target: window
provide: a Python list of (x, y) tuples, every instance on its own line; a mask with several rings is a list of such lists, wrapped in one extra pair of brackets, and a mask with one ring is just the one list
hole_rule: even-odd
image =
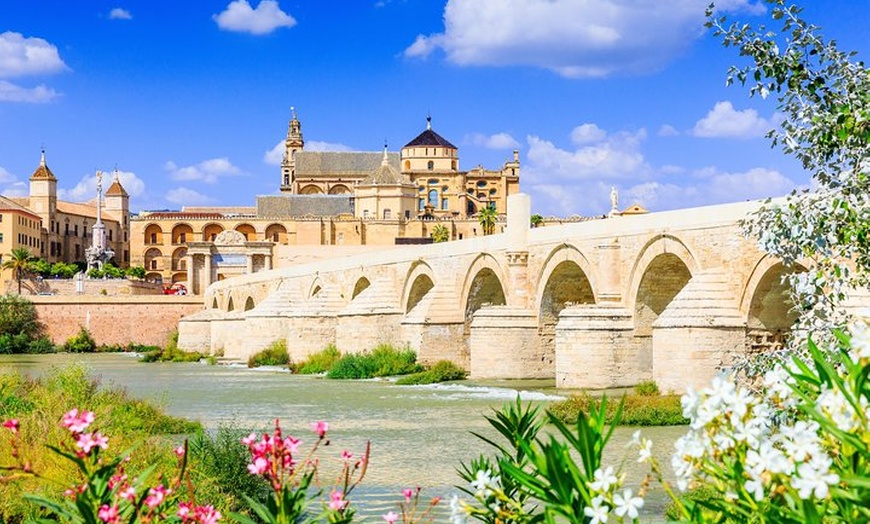
[[(179, 234), (179, 243), (185, 243), (186, 241), (186, 234), (187, 233), (183, 232)], [(245, 238), (247, 241), (247, 234), (245, 234)]]
[(386, 219), (391, 219), (391, 209), (385, 209), (383, 212), (383, 218)]
[(421, 198), (419, 200), (419, 211), (423, 211), (425, 206), (425, 199)]
[(410, 210), (405, 210), (405, 211), (404, 215), (405, 219), (410, 219)]
[(442, 198), (441, 203), (441, 209), (443, 210), (447, 210), (449, 209), (449, 205), (448, 198)]
[(78, 236), (78, 226), (77, 223), (74, 227), (74, 236)]
[(363, 218), (366, 219), (369, 217), (369, 210), (365, 209), (364, 211), (363, 209)]
[(4, 233), (0, 232), (0, 243), (4, 242), (3, 241), (3, 234)]
[(67, 223), (65, 223), (65, 235), (69, 236), (69, 224)]
[(114, 230), (110, 229), (108, 231), (108, 240), (111, 241), (113, 240), (113, 231)]
[(439, 200), (439, 194), (437, 190), (433, 189), (429, 191), (428, 196), (428, 204), (435, 208), (439, 207), (438, 206)]
[(430, 160), (427, 164), (427, 169), (431, 171), (434, 170), (434, 161)]

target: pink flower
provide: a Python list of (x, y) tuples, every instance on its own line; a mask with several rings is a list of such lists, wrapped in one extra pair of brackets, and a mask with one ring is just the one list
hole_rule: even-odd
[(107, 449), (108, 445), (108, 438), (102, 435), (98, 431), (97, 433), (79, 434), (75, 445), (83, 450), (81, 451), (86, 455), (90, 454), (92, 450), (96, 447), (103, 449)]
[(324, 421), (318, 421), (311, 424), (313, 431), (318, 434), (319, 437), (324, 438), (325, 434), (328, 429), (328, 423)]
[(199, 506), (195, 509), (195, 514), (194, 518), (201, 524), (216, 524), (220, 519), (222, 515), (211, 505)]
[(395, 524), (398, 519), (398, 514), (393, 511), (391, 511), (386, 514), (382, 515), (382, 518), (389, 524)]
[(189, 514), (191, 510), (191, 502), (179, 502), (179, 508), (176, 514), (179, 518), (185, 519)]
[(248, 435), (248, 436), (241, 439), (241, 443), (247, 446), (249, 446), (254, 443), (257, 439), (257, 435), (253, 432)]
[(93, 412), (83, 410), (80, 416), (78, 410), (74, 408), (63, 415), (62, 420), (62, 426), (75, 434), (83, 433), (94, 420), (95, 416)]
[(123, 499), (125, 499), (131, 502), (135, 500), (136, 496), (135, 490), (132, 486), (128, 486), (127, 488), (122, 490), (119, 495)]
[(347, 450), (343, 450), (341, 456), (342, 460), (346, 461), (344, 462), (349, 462), (353, 457), (352, 453), (351, 453)]
[(291, 453), (297, 453), (299, 447), (301, 443), (301, 440), (293, 438), (292, 436), (288, 436), (283, 440), (283, 444), (286, 449)]
[(330, 501), (328, 505), (329, 509), (338, 511), (343, 510), (347, 505), (349, 502), (343, 499), (343, 493), (339, 490), (333, 490), (330, 495)]
[(253, 463), (248, 465), (247, 468), (250, 473), (254, 475), (261, 475), (266, 472), (269, 468), (269, 461), (262, 457), (258, 457), (254, 459)]
[(161, 484), (156, 487), (149, 490), (149, 496), (145, 498), (145, 503), (149, 508), (153, 509), (163, 503), (169, 491), (164, 488), (162, 484)]
[(13, 434), (17, 434), (19, 430), (19, 419), (11, 419), (5, 420), (2, 424), (2, 426), (10, 430)]
[(184, 456), (185, 452), (184, 445), (181, 445), (174, 449), (174, 453), (179, 457), (180, 457)]
[(98, 517), (104, 522), (114, 524), (120, 522), (117, 505), (110, 506), (106, 504), (103, 504), (98, 511)]
[(411, 500), (413, 495), (413, 490), (410, 488), (406, 488), (408, 489), (403, 489), (402, 493), (406, 501), (406, 503), (410, 503)]

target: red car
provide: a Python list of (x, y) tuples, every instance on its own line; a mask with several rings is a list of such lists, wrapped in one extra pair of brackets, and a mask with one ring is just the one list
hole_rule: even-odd
[(164, 287), (163, 292), (164, 295), (186, 295), (187, 293), (186, 287), (182, 284), (176, 283), (168, 287)]

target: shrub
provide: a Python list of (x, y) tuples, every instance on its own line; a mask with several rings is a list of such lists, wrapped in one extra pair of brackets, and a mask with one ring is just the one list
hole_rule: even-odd
[(464, 379), (466, 375), (466, 371), (450, 361), (446, 360), (442, 360), (437, 362), (428, 370), (403, 377), (398, 380), (395, 384), (402, 385), (418, 385), (436, 383), (455, 380), (460, 380)]
[(660, 391), (655, 381), (644, 381), (634, 386), (634, 394), (642, 396), (655, 396), (660, 394)]
[(388, 344), (381, 344), (370, 352), (345, 355), (334, 364), (327, 374), (327, 378), (346, 379), (360, 379), (408, 374), (422, 371), (422, 366), (416, 364), (416, 355), (414, 351), (408, 348), (400, 350)]
[(90, 353), (95, 352), (97, 346), (89, 331), (84, 327), (80, 327), (79, 333), (75, 335), (67, 340), (62, 347), (63, 352), (76, 353)]
[(140, 280), (144, 279), (146, 275), (146, 269), (142, 266), (132, 266), (126, 269), (125, 274), (128, 278), (140, 279)]
[(31, 343), (43, 334), (43, 327), (39, 321), (33, 303), (19, 296), (11, 295), (2, 295), (0, 299), (0, 354), (9, 353), (26, 353)]
[(247, 363), (249, 368), (264, 366), (281, 366), (288, 365), (290, 361), (285, 340), (281, 339), (272, 343), (269, 347), (258, 352), (250, 356)]
[(333, 344), (327, 345), (327, 347), (320, 351), (309, 355), (306, 360), (296, 365), (291, 366), (294, 372), (301, 374), (315, 374), (328, 372), (333, 366), (342, 356), (340, 350)]
[(54, 353), (58, 350), (51, 339), (46, 336), (42, 336), (31, 341), (24, 352), (31, 354), (43, 354)]
[[(620, 424), (628, 426), (666, 426), (687, 424), (688, 420), (684, 417), (679, 395), (655, 395), (657, 396), (629, 394), (624, 397), (624, 405)], [(556, 402), (550, 405), (547, 411), (557, 418), (566, 423), (576, 422), (579, 411), (587, 414), (600, 408), (603, 399), (584, 393), (580, 395), (574, 395), (565, 400)], [(617, 405), (613, 401), (606, 404), (607, 408), (605, 420), (610, 423), (613, 419)]]
[(202, 354), (198, 352), (187, 352), (179, 349), (177, 345), (179, 331), (175, 330), (169, 334), (166, 347), (147, 350), (154, 346), (138, 346), (141, 350), (142, 356), (140, 360), (142, 362), (196, 362), (203, 358)]

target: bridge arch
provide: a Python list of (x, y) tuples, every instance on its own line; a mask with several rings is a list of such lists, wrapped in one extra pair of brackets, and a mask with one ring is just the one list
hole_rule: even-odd
[(411, 312), (424, 298), (434, 287), (436, 281), (434, 272), (430, 266), (422, 260), (418, 260), (411, 264), (406, 277), (402, 292), (402, 301), (401, 306), (406, 315)]
[(788, 275), (808, 271), (803, 264), (787, 266), (777, 259), (766, 254), (755, 264), (741, 296), (740, 310), (746, 317), (746, 350), (750, 353), (759, 353), (780, 349), (785, 343), (798, 316), (790, 296), (790, 287), (788, 282), (784, 280)]
[(219, 306), (218, 301), (216, 295), (213, 299), (212, 305), (212, 309), (219, 309)]
[(590, 276), (593, 271), (588, 260), (575, 246), (563, 244), (554, 249), (544, 262), (538, 283), (535, 303), (538, 313), (538, 330), (542, 349), (545, 354), (555, 354), (556, 328), (561, 311), (570, 303), (577, 304), (592, 304), (597, 302)]
[(249, 296), (246, 300), (245, 302), (244, 311), (248, 311), (254, 309), (255, 305), (255, 303), (253, 297)]
[(231, 295), (230, 295), (228, 299), (226, 312), (231, 312), (235, 310), (233, 299)]
[(465, 318), (466, 332), (468, 334), (473, 313), (485, 305), (506, 305), (506, 295), (503, 283), (506, 279), (504, 272), (494, 257), (487, 253), (482, 253), (474, 259), (466, 273), (461, 295)]
[(369, 279), (363, 276), (357, 280), (351, 295), (351, 300), (355, 299), (356, 297), (371, 285)]
[(316, 297), (323, 289), (323, 285), (321, 280), (319, 276), (316, 276), (313, 280), (309, 288), (307, 295), (308, 299), (312, 299)]
[(647, 275), (654, 260), (661, 256), (667, 256), (666, 260), (670, 260), (675, 263), (678, 259), (691, 275), (700, 270), (700, 265), (692, 252), (681, 239), (669, 234), (661, 234), (653, 237), (642, 247), (632, 267), (627, 292), (626, 303), (635, 308), (639, 289), (643, 280)]

